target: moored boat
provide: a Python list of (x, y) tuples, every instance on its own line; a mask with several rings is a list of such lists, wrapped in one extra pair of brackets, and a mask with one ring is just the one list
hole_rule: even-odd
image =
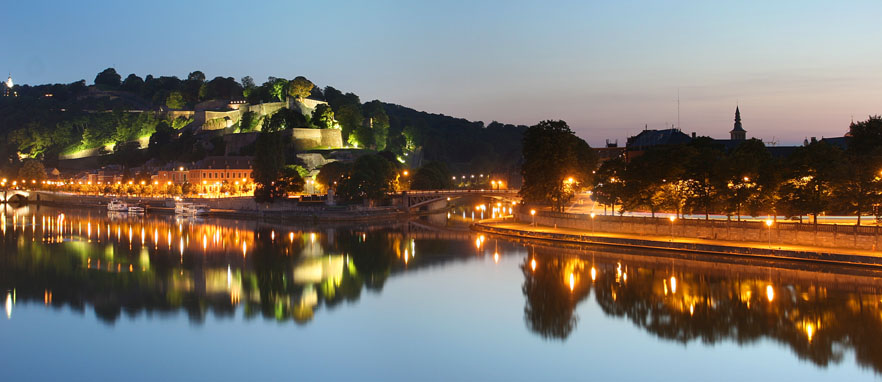
[(124, 212), (128, 211), (129, 207), (128, 204), (120, 200), (114, 199), (107, 204), (107, 209), (110, 211), (120, 211)]

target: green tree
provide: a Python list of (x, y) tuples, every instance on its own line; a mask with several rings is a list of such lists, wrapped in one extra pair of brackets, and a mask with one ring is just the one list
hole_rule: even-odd
[(813, 223), (817, 225), (817, 216), (829, 208), (835, 182), (842, 170), (842, 154), (840, 150), (822, 141), (816, 141), (799, 148), (787, 160), (787, 174), (779, 192), (780, 198), (778, 205), (779, 210), (789, 216), (800, 216), (808, 214), (813, 215)]
[(184, 98), (181, 92), (175, 91), (169, 94), (165, 101), (166, 106), (171, 109), (183, 109), (186, 105)]
[(310, 81), (303, 76), (299, 76), (290, 81), (288, 88), (288, 95), (293, 97), (302, 102), (304, 98), (310, 95), (312, 90), (316, 86)]
[(326, 129), (333, 128), (335, 120), (334, 117), (334, 112), (328, 104), (319, 104), (313, 111), (311, 119), (311, 123), (315, 126), (320, 129)]
[(709, 220), (709, 216), (718, 200), (721, 186), (725, 185), (725, 175), (722, 169), (725, 161), (725, 154), (722, 146), (716, 143), (711, 137), (698, 137), (690, 142), (684, 149), (691, 152), (685, 156), (689, 159), (685, 162), (684, 176), (687, 181), (686, 207), (694, 211), (701, 211), (705, 216), (706, 220)]
[(260, 120), (257, 117), (256, 113), (251, 111), (247, 111), (242, 114), (239, 125), (240, 125), (240, 132), (249, 132), (255, 130)]
[(200, 82), (200, 83), (205, 81), (206, 77), (204, 73), (200, 71), (197, 70), (192, 72), (188, 74), (187, 80), (192, 81)]
[(364, 108), (370, 121), (369, 127), (371, 136), (370, 139), (373, 143), (370, 145), (379, 151), (385, 150), (387, 143), (387, 138), (390, 125), (390, 121), (389, 117), (385, 111), (382, 102), (375, 100), (365, 104)]
[(121, 83), (121, 77), (114, 68), (108, 68), (103, 71), (99, 73), (96, 77), (94, 81), (95, 85), (103, 89), (107, 89), (111, 90), (119, 88)]
[(851, 124), (848, 136), (848, 146), (844, 153), (845, 166), (835, 182), (835, 194), (839, 203), (844, 206), (843, 210), (848, 213), (853, 213), (857, 215), (857, 224), (861, 225), (861, 215), (870, 210), (873, 205), (878, 205), (882, 191), (882, 147), (882, 116), (871, 116), (866, 120)]
[(241, 83), (243, 88), (242, 95), (248, 102), (253, 102), (252, 96), (256, 94), (257, 87), (254, 82), (253, 78), (249, 76), (246, 76), (241, 79)]
[(342, 137), (345, 142), (350, 142), (350, 136), (359, 128), (363, 126), (363, 117), (359, 106), (355, 104), (345, 104), (339, 108), (335, 108), (336, 111), (335, 116), (342, 129)]
[(279, 101), (283, 101), (285, 96), (287, 87), (288, 85), (288, 81), (282, 78), (269, 77), (269, 88), (270, 94), (274, 99)]
[(282, 125), (270, 123), (262, 130), (255, 143), (255, 152), (253, 170), (255, 188), (254, 197), (257, 202), (272, 202), (279, 198), (285, 197), (287, 193), (280, 182), (285, 166), (284, 140), (281, 135)]
[(352, 169), (347, 177), (344, 178), (337, 188), (338, 195), (344, 200), (356, 201), (367, 200), (373, 203), (380, 199), (384, 198), (388, 192), (394, 191), (394, 182), (396, 178), (396, 169), (394, 165), (386, 159), (381, 156), (374, 154), (360, 156), (353, 164)]
[(611, 206), (611, 210), (615, 213), (615, 206), (622, 203), (622, 197), (624, 193), (624, 182), (622, 176), (625, 172), (626, 164), (623, 158), (620, 157), (605, 161), (601, 164), (594, 177), (593, 196), (594, 200), (606, 206)]
[(673, 175), (679, 172), (682, 168), (674, 168), (682, 164), (670, 159), (671, 149), (667, 148), (654, 148), (646, 151), (642, 154), (631, 159), (628, 163), (623, 178), (624, 184), (623, 209), (633, 211), (641, 209), (647, 210), (653, 215), (664, 207), (663, 187), (669, 179), (674, 179)]
[(18, 172), (18, 178), (32, 185), (40, 185), (47, 177), (47, 173), (42, 163), (35, 159), (25, 159), (21, 167)]
[(278, 186), (281, 192), (284, 192), (285, 194), (302, 192), (304, 188), (305, 182), (303, 173), (306, 171), (302, 167), (294, 165), (290, 165), (283, 167), (278, 182)]
[(778, 185), (778, 181), (772, 165), (772, 158), (762, 141), (754, 138), (741, 143), (730, 153), (724, 171), (727, 175), (725, 187), (720, 187), (721, 195), (725, 204), (727, 214), (735, 214), (739, 221), (745, 207), (754, 217), (764, 210), (769, 211), (773, 205)]
[(134, 93), (139, 93), (142, 87), (143, 87), (144, 83), (143, 79), (138, 76), (134, 74), (129, 74), (126, 78), (121, 85), (121, 89), (127, 91)]
[(352, 167), (351, 165), (343, 162), (335, 161), (334, 162), (328, 163), (321, 167), (316, 177), (316, 182), (317, 182), (327, 189), (336, 189), (339, 183), (350, 174)]
[(414, 190), (427, 190), (448, 189), (453, 187), (452, 176), (446, 164), (442, 162), (428, 162), (418, 169), (413, 173), (411, 180), (410, 188)]
[(561, 211), (582, 185), (589, 185), (592, 181), (592, 173), (596, 167), (597, 157), (587, 143), (575, 135), (564, 121), (552, 121), (548, 120), (528, 128), (523, 137), (523, 156), (522, 175), (524, 180), (520, 193), (527, 203), (550, 204), (554, 210)]

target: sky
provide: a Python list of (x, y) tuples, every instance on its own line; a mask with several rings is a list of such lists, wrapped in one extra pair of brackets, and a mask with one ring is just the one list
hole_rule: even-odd
[(193, 70), (202, 70), (208, 78), (252, 76), (258, 84), (270, 76), (292, 78), (301, 74), (322, 87), (329, 85), (358, 94), (363, 102), (378, 99), (421, 110), (475, 120), (531, 125), (545, 119), (561, 119), (594, 147), (610, 139), (623, 144), (626, 137), (644, 130), (677, 126), (685, 132), (727, 139), (737, 104), (748, 136), (779, 144), (801, 143), (806, 137), (842, 136), (851, 121), (882, 113), (882, 33), (879, 28), (880, 1), (486, 1), (147, 1), (31, 1), (6, 1), (0, 26), (0, 72), (9, 72), (18, 84), (70, 83), (84, 78), (90, 84), (102, 69), (113, 66), (124, 78), (128, 73), (185, 76)]

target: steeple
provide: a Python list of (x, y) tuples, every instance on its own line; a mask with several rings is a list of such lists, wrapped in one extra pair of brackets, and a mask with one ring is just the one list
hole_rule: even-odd
[(746, 140), (746, 131), (743, 129), (741, 121), (740, 111), (738, 106), (736, 106), (734, 128), (730, 132), (730, 140)]

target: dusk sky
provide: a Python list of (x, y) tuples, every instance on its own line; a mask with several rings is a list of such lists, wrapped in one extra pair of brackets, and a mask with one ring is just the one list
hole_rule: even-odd
[(543, 119), (563, 119), (593, 146), (640, 132), (645, 124), (657, 130), (677, 123), (677, 97), (679, 89), (681, 130), (721, 138), (728, 137), (736, 104), (740, 105), (747, 135), (782, 144), (800, 143), (805, 137), (842, 136), (851, 120), (882, 113), (882, 1), (837, 2), (787, 1), (574, 2), (468, 1), (409, 2), (405, 1), (302, 2), (224, 1), (79, 2), (11, 1), (3, 5), (0, 71), (11, 73), (17, 83), (36, 84), (85, 80), (91, 84), (98, 72), (111, 65), (121, 74), (186, 76), (191, 70), (202, 70), (209, 77), (251, 75), (259, 84), (269, 76), (292, 78), (301, 74), (322, 87), (329, 85), (358, 94), (362, 101), (378, 99), (426, 111), (477, 120), (531, 125)]

